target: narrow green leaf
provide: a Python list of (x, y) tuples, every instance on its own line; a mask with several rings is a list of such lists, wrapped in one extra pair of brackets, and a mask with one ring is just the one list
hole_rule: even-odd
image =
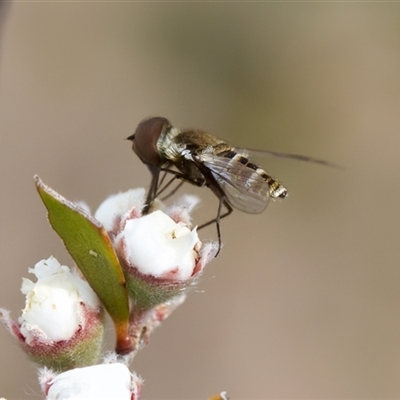
[(85, 211), (56, 192), (42, 182), (39, 177), (35, 176), (35, 183), (39, 194), (48, 211), (48, 219), (53, 228), (64, 242), (66, 248), (85, 277), (104, 305), (114, 322), (117, 334), (117, 348), (123, 348), (122, 352), (129, 351), (128, 336), (129, 312), (128, 296), (125, 283), (125, 279), (117, 256), (107, 233), (101, 224)]

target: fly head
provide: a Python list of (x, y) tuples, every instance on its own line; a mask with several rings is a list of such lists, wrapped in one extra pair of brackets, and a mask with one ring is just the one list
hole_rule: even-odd
[(157, 143), (161, 135), (171, 128), (170, 122), (165, 117), (153, 117), (144, 120), (139, 124), (134, 133), (134, 134), (127, 138), (127, 139), (132, 141), (132, 147), (134, 151), (142, 161), (144, 163), (151, 166), (161, 167), (166, 161), (161, 156), (157, 148)]

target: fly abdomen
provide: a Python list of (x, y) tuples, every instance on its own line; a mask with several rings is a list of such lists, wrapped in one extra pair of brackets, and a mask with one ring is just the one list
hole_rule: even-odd
[(272, 198), (279, 198), (283, 199), (287, 197), (288, 193), (287, 189), (282, 185), (279, 181), (275, 180), (263, 171), (264, 173), (263, 177), (266, 176), (270, 179), (271, 183), (268, 183), (270, 187), (270, 194)]
[(274, 199), (279, 198), (286, 198), (288, 194), (287, 190), (280, 182), (276, 180), (261, 168), (254, 163), (250, 162), (248, 158), (233, 151), (231, 151), (225, 155), (230, 158), (232, 162), (238, 162), (246, 167), (255, 171), (254, 173), (262, 177), (264, 181), (268, 184), (270, 196)]

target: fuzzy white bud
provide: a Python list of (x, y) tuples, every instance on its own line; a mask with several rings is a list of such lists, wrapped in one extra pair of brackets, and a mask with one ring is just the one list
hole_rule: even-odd
[(169, 216), (158, 210), (148, 215), (127, 221), (123, 230), (116, 239), (116, 246), (122, 248), (124, 253), (124, 257), (128, 264), (137, 268), (137, 270), (143, 274), (158, 277), (164, 277), (173, 275), (174, 279), (181, 280), (185, 280), (191, 277), (195, 267), (201, 243), (196, 232), (196, 228), (192, 230), (180, 223), (175, 223)]
[(41, 381), (42, 387), (48, 387), (46, 400), (79, 400), (102, 399), (127, 400), (138, 399), (141, 383), (141, 379), (134, 374), (131, 374), (128, 368), (119, 362), (114, 364), (102, 364), (89, 367), (73, 369), (60, 374), (54, 377), (46, 383), (42, 377)]
[(36, 283), (24, 277), (21, 292), (26, 295), (26, 304), (19, 321), (21, 334), (25, 337), (27, 345), (38, 338), (42, 341), (58, 341), (70, 339), (78, 329), (84, 318), (82, 303), (96, 309), (100, 304), (97, 297), (86, 281), (71, 273), (69, 268), (61, 265), (53, 256), (47, 260), (43, 260), (36, 264), (34, 268), (29, 270), (38, 278)]

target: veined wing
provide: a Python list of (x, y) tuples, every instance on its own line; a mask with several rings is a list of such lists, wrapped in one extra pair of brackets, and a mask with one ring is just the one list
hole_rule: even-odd
[(195, 158), (207, 168), (210, 170), (214, 178), (223, 191), (229, 203), (234, 207), (245, 212), (254, 214), (261, 213), (267, 207), (270, 196), (270, 186), (262, 176), (253, 169), (244, 164), (227, 157), (223, 157), (208, 153), (196, 155)]

